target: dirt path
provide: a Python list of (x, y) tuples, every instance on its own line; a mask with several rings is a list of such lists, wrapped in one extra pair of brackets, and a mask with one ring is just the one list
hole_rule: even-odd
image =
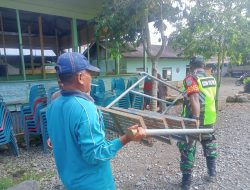
[[(221, 110), (218, 114), (218, 118), (216, 135), (218, 140), (218, 148), (219, 156), (217, 160), (218, 181), (212, 184), (206, 183), (206, 172), (205, 161), (202, 150), (200, 145), (198, 144), (196, 156), (196, 162), (193, 175), (194, 176), (192, 190), (250, 190), (250, 145), (249, 141), (250, 137), (250, 103), (240, 104), (228, 104), (224, 102), (228, 95), (232, 95), (243, 90), (243, 87), (238, 87), (234, 85), (235, 78), (223, 78), (220, 94)], [(116, 184), (118, 190), (176, 190), (180, 189), (179, 185), (181, 177), (179, 169), (179, 153), (173, 140), (172, 146), (155, 140), (154, 146), (150, 147), (144, 146), (138, 143), (131, 143), (126, 146), (120, 151), (115, 159), (111, 161)], [(41, 189), (48, 190), (58, 190), (63, 189), (56, 174), (54, 161), (52, 154), (44, 154), (40, 146), (33, 147), (28, 151), (24, 149), (20, 149), (20, 155), (18, 158), (13, 156), (8, 150), (4, 153), (0, 152), (0, 182), (7, 182), (22, 171), (28, 179), (32, 178), (38, 180), (41, 185)], [(0, 183), (0, 187), (7, 186)]]
[[(223, 78), (220, 95), (221, 110), (218, 114), (218, 121), (216, 126), (217, 130), (216, 134), (218, 143), (218, 147), (219, 156), (217, 160), (217, 164), (218, 178), (216, 183), (209, 184), (206, 179), (207, 174), (202, 150), (199, 143), (197, 147), (196, 160), (193, 176), (193, 184), (191, 189), (200, 190), (218, 190), (222, 189), (229, 190), (235, 190), (250, 189), (250, 158), (250, 149), (249, 145), (250, 133), (250, 129), (249, 125), (250, 121), (250, 116), (249, 112), (250, 108), (250, 104), (228, 104), (225, 102), (227, 95), (233, 95), (244, 89), (242, 87), (238, 87), (234, 85), (235, 78)], [(137, 143), (131, 144), (124, 148), (112, 162), (113, 169), (118, 189), (135, 190), (176, 190), (180, 189), (179, 185), (181, 177), (181, 174), (179, 170), (179, 154), (174, 141), (173, 145), (169, 145), (156, 141), (153, 147), (147, 147)]]
[(233, 95), (238, 93), (239, 91), (243, 91), (243, 86), (237, 86), (234, 84), (237, 79), (238, 78), (232, 78), (224, 77), (226, 78), (222, 78), (221, 87), (220, 86), (219, 97), (219, 102), (223, 104), (221, 105), (225, 105), (226, 101), (226, 98), (229, 96), (233, 96)]

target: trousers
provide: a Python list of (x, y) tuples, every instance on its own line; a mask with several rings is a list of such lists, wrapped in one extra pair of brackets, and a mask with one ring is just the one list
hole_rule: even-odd
[[(180, 168), (183, 174), (190, 174), (192, 173), (195, 161), (195, 157), (197, 140), (193, 139), (189, 139), (189, 141), (187, 142), (180, 142), (182, 141), (177, 142), (177, 145), (179, 149), (181, 158), (180, 161)], [(218, 154), (217, 153), (217, 147), (216, 140), (213, 134), (208, 134), (210, 135), (206, 135), (206, 138), (203, 138), (200, 142), (203, 148), (204, 157), (209, 158), (216, 158)]]

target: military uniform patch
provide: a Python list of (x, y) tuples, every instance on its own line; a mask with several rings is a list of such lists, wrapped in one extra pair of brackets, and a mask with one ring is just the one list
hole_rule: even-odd
[(199, 92), (198, 84), (197, 83), (195, 79), (191, 76), (190, 76), (186, 78), (185, 81), (186, 87), (185, 85), (187, 95), (191, 95), (190, 94)]
[(189, 77), (186, 81), (187, 86), (191, 86), (193, 82)]

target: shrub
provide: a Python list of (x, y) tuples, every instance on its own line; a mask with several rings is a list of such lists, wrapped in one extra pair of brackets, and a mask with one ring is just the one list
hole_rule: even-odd
[(246, 93), (250, 93), (250, 77), (248, 77), (248, 78), (244, 80), (244, 92)]

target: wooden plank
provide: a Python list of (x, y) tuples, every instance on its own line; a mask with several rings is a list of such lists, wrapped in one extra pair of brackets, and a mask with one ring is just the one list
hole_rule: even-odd
[[(198, 124), (196, 120), (194, 119), (185, 118), (176, 116), (164, 115), (159, 113), (153, 112), (146, 110), (139, 110), (131, 108), (132, 109), (126, 109), (114, 107), (112, 107), (112, 111), (118, 112), (119, 113), (125, 116), (133, 114), (132, 115), (133, 117), (138, 116), (142, 117), (143, 120), (147, 129), (162, 129), (166, 128), (175, 129), (199, 129)], [(200, 135), (174, 135), (168, 136), (162, 136), (152, 137), (154, 138), (161, 141), (171, 144), (171, 137), (178, 140), (184, 141), (188, 141), (188, 137), (194, 138), (199, 140), (200, 139)], [(116, 116), (116, 120), (118, 118), (120, 125), (124, 126), (127, 121), (123, 118), (119, 118), (121, 116)]]
[[(140, 127), (147, 128), (142, 117), (140, 116), (128, 113), (126, 113), (116, 110), (114, 110), (102, 107), (98, 107), (98, 109), (100, 109), (102, 111), (104, 120), (105, 123), (107, 128), (115, 132), (118, 132), (120, 136), (121, 135), (125, 134), (128, 128), (133, 125), (139, 125)], [(147, 138), (142, 139), (142, 142), (147, 145), (152, 146), (152, 138), (147, 137)]]
[[(150, 129), (163, 129), (168, 128), (166, 121), (163, 115), (155, 116), (157, 115), (151, 114), (147, 114), (147, 113), (140, 110), (132, 109), (134, 110), (120, 108), (116, 107), (112, 107), (112, 109), (113, 109), (126, 113), (138, 115), (142, 117), (147, 128)], [(161, 141), (165, 142), (169, 144), (173, 144), (171, 142), (170, 136), (156, 136), (152, 138), (155, 138)]]

